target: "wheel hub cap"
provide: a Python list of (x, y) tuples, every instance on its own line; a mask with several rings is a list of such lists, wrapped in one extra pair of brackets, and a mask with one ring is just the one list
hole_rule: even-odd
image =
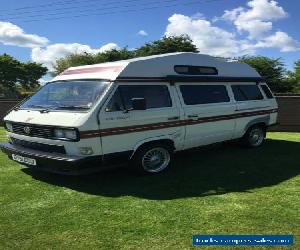
[(161, 147), (157, 148), (154, 148), (145, 153), (145, 154), (142, 160), (142, 165), (144, 169), (148, 172), (157, 172), (161, 171), (168, 166), (168, 165), (170, 161), (170, 156), (169, 151), (164, 148), (159, 148)]
[(257, 146), (261, 144), (263, 140), (264, 136), (263, 131), (260, 129), (255, 129), (251, 131), (250, 136), (250, 142), (253, 146)]

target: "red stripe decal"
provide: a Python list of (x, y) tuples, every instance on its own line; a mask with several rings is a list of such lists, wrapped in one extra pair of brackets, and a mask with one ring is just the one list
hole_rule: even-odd
[(78, 69), (69, 69), (63, 72), (61, 75), (71, 75), (76, 74), (93, 73), (98, 73), (110, 71), (113, 72), (119, 72), (125, 67), (121, 66), (108, 66), (106, 67), (94, 67)]
[(223, 120), (227, 120), (246, 117), (269, 114), (278, 112), (278, 109), (272, 109), (270, 110), (265, 110), (249, 112), (238, 113), (236, 114), (226, 115), (207, 117), (200, 118), (196, 120), (191, 120), (191, 119), (169, 122), (164, 122), (151, 124), (139, 125), (130, 126), (122, 127), (110, 128), (99, 130), (81, 131), (79, 136), (83, 139), (103, 136), (107, 136), (123, 134), (127, 133), (140, 132), (150, 130), (154, 130), (166, 128), (175, 127), (205, 123), (219, 121)]

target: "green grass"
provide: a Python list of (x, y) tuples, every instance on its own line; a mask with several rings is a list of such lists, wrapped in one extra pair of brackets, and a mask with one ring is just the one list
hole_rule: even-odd
[[(33, 171), (8, 160), (4, 154), (0, 153), (0, 249), (191, 249), (191, 234), (291, 234), (295, 236), (296, 245), (292, 248), (281, 247), (284, 249), (300, 249), (300, 196), (299, 192), (300, 182), (300, 133), (269, 133), (267, 143), (259, 149), (242, 149), (235, 145), (228, 144), (209, 147), (178, 154), (173, 168), (163, 174), (155, 176), (135, 176), (124, 169), (119, 169), (83, 177), (62, 176)], [(3, 130), (0, 130), (0, 140), (5, 138)], [(260, 247), (254, 249), (271, 249)], [(245, 249), (237, 247), (233, 249)]]

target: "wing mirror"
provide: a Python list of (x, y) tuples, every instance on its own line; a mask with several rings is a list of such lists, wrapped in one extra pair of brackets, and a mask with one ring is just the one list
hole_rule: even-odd
[(131, 101), (132, 109), (135, 110), (146, 110), (146, 102), (145, 98), (132, 98)]

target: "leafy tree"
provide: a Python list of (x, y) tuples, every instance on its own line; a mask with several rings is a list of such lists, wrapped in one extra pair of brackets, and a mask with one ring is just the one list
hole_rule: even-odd
[(289, 71), (287, 77), (287, 81), (291, 84), (293, 85), (293, 92), (296, 93), (300, 93), (300, 60), (299, 60), (294, 63), (294, 71)]
[(74, 66), (85, 65), (123, 60), (132, 58), (137, 57), (159, 54), (175, 52), (198, 52), (196, 47), (188, 36), (173, 36), (171, 37), (163, 37), (162, 39), (149, 43), (148, 43), (141, 47), (134, 50), (129, 50), (126, 48), (119, 49), (115, 49), (100, 53), (94, 55), (86, 53), (82, 54), (71, 54), (64, 58), (57, 60), (53, 66), (55, 71), (52, 73), (54, 76), (59, 74), (68, 68)]
[(32, 62), (28, 62), (26, 63), (22, 63), (20, 67), (18, 83), (22, 85), (25, 89), (34, 89), (40, 86), (38, 81), (41, 77), (47, 73), (47, 68), (42, 66), (43, 65)]
[(135, 57), (134, 51), (130, 51), (126, 48), (121, 48), (123, 49), (115, 49), (103, 52), (104, 53), (99, 53), (95, 55), (95, 63), (114, 62), (112, 61), (124, 60), (129, 59)]
[(12, 57), (6, 54), (2, 54), (4, 55), (0, 55), (0, 85), (3, 89), (4, 87), (9, 89), (12, 90), (15, 88), (15, 83), (18, 81), (19, 71), (21, 64), (21, 63)]
[(199, 52), (193, 42), (188, 36), (184, 35), (180, 36), (173, 36), (167, 37), (165, 35), (162, 39), (149, 43), (146, 44), (135, 51), (137, 57), (138, 56), (145, 56), (161, 54), (167, 53), (178, 52)]
[(52, 72), (52, 75), (57, 75), (61, 73), (68, 68), (71, 67), (83, 65), (88, 65), (100, 63), (109, 62), (128, 59), (134, 57), (134, 53), (126, 48), (122, 48), (124, 49), (114, 49), (107, 51), (98, 53), (94, 55), (92, 54), (87, 53), (79, 54), (71, 54), (67, 56), (64, 58), (58, 59), (53, 66), (54, 68), (54, 72)]
[(242, 57), (238, 59), (241, 62), (243, 62), (248, 64), (257, 70), (260, 75), (265, 78), (266, 81), (270, 87), (274, 92), (287, 92), (292, 91), (294, 83), (290, 81), (288, 81), (287, 72), (281, 58), (274, 59), (262, 56), (254, 56), (250, 57), (246, 56), (247, 57)]
[(294, 67), (294, 72), (296, 80), (300, 85), (300, 60), (299, 60), (295, 62)]
[(17, 60), (11, 56), (6, 54), (2, 54), (4, 55), (0, 55), (0, 89), (2, 93), (7, 92), (17, 92), (17, 84), (18, 84), (28, 89), (38, 86), (38, 80), (47, 72), (47, 68), (44, 67), (39, 64), (31, 62), (23, 63)]

